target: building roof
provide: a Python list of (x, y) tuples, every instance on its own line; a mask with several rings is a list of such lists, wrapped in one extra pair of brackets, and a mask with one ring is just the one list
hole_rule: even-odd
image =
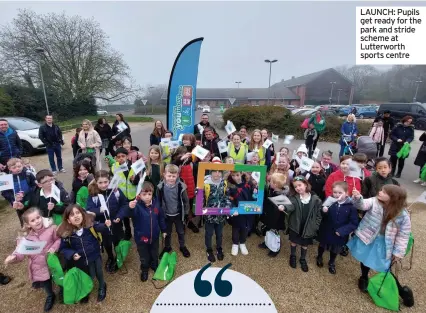
[[(237, 99), (246, 99), (261, 100), (268, 99), (268, 88), (197, 88), (196, 96), (197, 100), (210, 100), (235, 98)], [(289, 89), (285, 87), (279, 89), (271, 90), (269, 99), (273, 99), (296, 100), (300, 98)], [(167, 89), (161, 97), (162, 101), (167, 99)]]
[(344, 79), (348, 81), (351, 84), (346, 78), (334, 69), (333, 68), (330, 68), (323, 70), (312, 73), (297, 77), (294, 77), (290, 79), (286, 80), (282, 80), (282, 81), (271, 86), (271, 88), (288, 87), (292, 87), (305, 85), (316, 79), (326, 72), (332, 71), (339, 75)]

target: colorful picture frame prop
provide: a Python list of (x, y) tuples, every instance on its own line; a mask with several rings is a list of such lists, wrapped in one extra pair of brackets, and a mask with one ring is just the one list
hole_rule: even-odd
[[(237, 211), (239, 215), (246, 214), (262, 214), (263, 208), (264, 191), (266, 179), (266, 166), (238, 164), (222, 164), (216, 163), (200, 162), (199, 165), (197, 177), (197, 185), (196, 206), (195, 215), (232, 215)], [(204, 184), (206, 173), (206, 171), (223, 171), (254, 172), (259, 172), (260, 174), (259, 182), (257, 186), (257, 198), (253, 201), (243, 201), (239, 202), (238, 207), (218, 208), (212, 208), (204, 207)]]

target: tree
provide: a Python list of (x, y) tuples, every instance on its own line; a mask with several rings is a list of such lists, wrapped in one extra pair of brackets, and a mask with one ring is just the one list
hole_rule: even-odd
[(378, 78), (380, 73), (374, 66), (368, 65), (356, 65), (351, 67), (345, 66), (340, 66), (335, 68), (337, 71), (347, 78), (353, 83), (354, 87), (355, 97), (363, 99), (365, 97), (370, 85), (374, 80)]
[[(111, 48), (106, 34), (101, 28), (99, 24), (92, 19), (87, 19), (77, 16), (68, 16), (63, 13), (57, 14), (39, 15), (29, 10), (20, 10), (18, 15), (11, 24), (3, 27), (0, 31), (0, 71), (3, 81), (24, 83), (31, 88), (34, 80), (40, 85), (39, 62), (41, 63), (47, 89), (52, 89), (66, 101), (73, 99), (89, 99), (93, 97), (112, 101), (119, 100), (132, 95), (139, 88), (134, 88), (128, 67), (125, 63), (120, 53)], [(44, 49), (44, 53), (35, 53), (38, 48)]]
[(166, 90), (168, 85), (164, 84), (159, 84), (161, 85), (151, 86), (146, 86), (144, 89), (144, 94), (143, 98), (144, 100), (148, 100), (148, 103), (155, 106), (156, 105), (160, 105), (161, 103), (161, 98)]
[(12, 99), (5, 91), (3, 88), (0, 88), (0, 116), (10, 116), (14, 115), (14, 107)]

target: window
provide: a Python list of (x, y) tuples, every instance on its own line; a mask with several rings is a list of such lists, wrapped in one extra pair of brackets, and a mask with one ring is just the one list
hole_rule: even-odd
[(24, 131), (28, 130), (37, 129), (40, 127), (40, 124), (36, 122), (29, 119), (19, 119), (15, 118), (13, 119), (9, 119), (8, 122), (11, 127), (16, 130)]

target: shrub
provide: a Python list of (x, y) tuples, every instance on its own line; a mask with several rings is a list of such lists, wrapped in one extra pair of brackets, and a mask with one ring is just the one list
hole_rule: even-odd
[[(265, 128), (274, 133), (274, 134), (278, 134), (282, 137), (285, 135), (294, 135), (296, 139), (303, 139), (304, 130), (300, 126), (306, 117), (292, 115), (290, 110), (281, 107), (267, 106), (260, 106), (258, 107), (237, 107), (226, 110), (223, 116), (223, 121), (225, 124), (228, 120), (232, 121), (237, 129), (243, 125), (252, 130), (256, 128), (261, 129)], [(335, 116), (326, 118), (326, 128), (320, 139), (321, 141), (334, 142), (338, 142), (341, 136), (340, 130), (344, 120)], [(358, 122), (357, 124), (359, 129), (360, 135), (367, 135), (371, 125), (371, 123)]]

